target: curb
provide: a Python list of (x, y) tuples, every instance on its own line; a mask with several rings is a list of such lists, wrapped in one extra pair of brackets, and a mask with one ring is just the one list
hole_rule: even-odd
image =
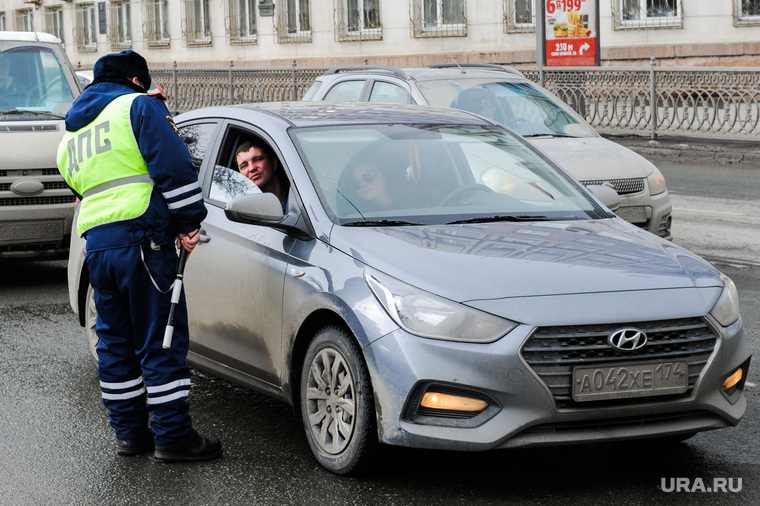
[(647, 158), (663, 158), (675, 161), (692, 162), (716, 162), (722, 165), (746, 165), (753, 168), (760, 168), (760, 140), (744, 140), (709, 138), (673, 137), (664, 136), (655, 140), (640, 136), (601, 134), (606, 138), (630, 149)]

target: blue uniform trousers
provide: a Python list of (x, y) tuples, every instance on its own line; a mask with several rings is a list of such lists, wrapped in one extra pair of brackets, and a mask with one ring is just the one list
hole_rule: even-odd
[(96, 328), (98, 338), (99, 375), (104, 405), (109, 411), (110, 421), (118, 439), (136, 439), (148, 428), (150, 412), (150, 426), (155, 435), (155, 445), (174, 444), (190, 434), (191, 426), (187, 397), (190, 387), (189, 369), (185, 362), (189, 340), (184, 292), (175, 310), (173, 338), (171, 348), (164, 351), (162, 344), (171, 304), (171, 286), (176, 274), (177, 256), (173, 246), (164, 246), (158, 251), (151, 249), (150, 245), (144, 244), (87, 252), (87, 262), (98, 314)]

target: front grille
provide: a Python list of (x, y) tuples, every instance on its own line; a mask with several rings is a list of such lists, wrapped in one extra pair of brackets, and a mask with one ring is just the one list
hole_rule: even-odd
[(0, 207), (15, 206), (30, 206), (47, 205), (68, 204), (72, 204), (76, 201), (73, 194), (70, 196), (53, 196), (47, 197), (43, 196), (20, 198), (0, 198)]
[[(543, 327), (537, 329), (524, 345), (521, 351), (523, 358), (550, 390), (558, 408), (622, 404), (651, 401), (651, 397), (576, 403), (572, 398), (572, 372), (574, 367), (611, 366), (620, 363), (644, 363), (686, 361), (688, 365), (688, 390), (676, 397), (690, 396), (694, 384), (715, 347), (717, 339), (705, 321), (699, 318), (693, 318), (640, 323)], [(608, 335), (615, 330), (631, 326), (646, 332), (648, 339), (647, 344), (639, 350), (625, 352), (614, 349), (607, 342)]]
[(59, 130), (58, 124), (29, 125), (21, 124), (19, 125), (4, 125), (0, 126), (0, 132), (54, 132)]
[(638, 429), (665, 424), (672, 425), (687, 424), (715, 417), (707, 411), (689, 411), (687, 412), (667, 413), (640, 415), (618, 418), (610, 418), (542, 424), (531, 427), (522, 432), (521, 435), (555, 435), (602, 431), (609, 428), (616, 429), (626, 428), (633, 429)]
[(611, 184), (615, 190), (620, 195), (628, 195), (643, 192), (645, 188), (644, 179), (642, 178), (633, 178), (629, 179), (596, 180), (589, 180), (580, 182), (585, 186), (589, 186), (593, 185), (598, 186), (602, 186), (606, 184)]
[[(43, 190), (54, 190), (69, 189), (68, 185), (65, 182), (62, 181), (58, 182), (43, 182)], [(10, 183), (0, 183), (0, 191), (10, 191), (12, 184)]]

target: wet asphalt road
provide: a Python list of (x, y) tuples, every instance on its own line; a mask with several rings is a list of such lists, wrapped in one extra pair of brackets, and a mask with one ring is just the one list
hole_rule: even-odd
[[(747, 413), (738, 427), (699, 434), (687, 442), (666, 448), (644, 443), (473, 453), (437, 452), (384, 448), (378, 456), (376, 468), (361, 478), (336, 477), (318, 466), (311, 456), (298, 421), (286, 405), (194, 371), (191, 410), (197, 430), (221, 438), (226, 452), (222, 460), (192, 464), (163, 464), (148, 456), (126, 458), (115, 455), (112, 433), (101, 401), (95, 369), (85, 348), (83, 333), (68, 305), (65, 262), (0, 261), (0, 452), (0, 505), (45, 505), (260, 504), (264, 505), (305, 504), (460, 505), (479, 504), (760, 504), (760, 405), (758, 401), (760, 321), (760, 267), (752, 258), (720, 259), (720, 251), (708, 244), (700, 252), (700, 233), (687, 228), (691, 179), (663, 168), (674, 189), (674, 206), (683, 217), (682, 238), (692, 249), (708, 257), (738, 284), (745, 327), (756, 359), (751, 369)], [(714, 479), (724, 479), (736, 492), (663, 492), (678, 478), (711, 487)], [(756, 205), (758, 193), (738, 187), (729, 200), (745, 202), (732, 211), (739, 214)], [(749, 220), (745, 232), (757, 238), (760, 231)]]

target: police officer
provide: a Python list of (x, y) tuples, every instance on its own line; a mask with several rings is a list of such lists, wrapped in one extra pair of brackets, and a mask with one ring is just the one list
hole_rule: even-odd
[(199, 240), (198, 230), (206, 212), (195, 169), (164, 102), (147, 94), (152, 80), (144, 57), (129, 50), (101, 57), (93, 67), (94, 80), (83, 92), (66, 115), (66, 132), (58, 150), (58, 166), (67, 183), (81, 199), (76, 232), (87, 239), (87, 264), (98, 313), (97, 323), (99, 375), (103, 401), (117, 438), (117, 452), (121, 455), (135, 455), (153, 451), (155, 458), (165, 461), (190, 461), (217, 458), (223, 453), (218, 439), (201, 437), (192, 427), (187, 398), (190, 387), (190, 373), (185, 361), (188, 349), (187, 312), (183, 295), (175, 311), (173, 341), (169, 351), (162, 348), (163, 335), (171, 305), (171, 287), (178, 266), (175, 243), (190, 253)]

